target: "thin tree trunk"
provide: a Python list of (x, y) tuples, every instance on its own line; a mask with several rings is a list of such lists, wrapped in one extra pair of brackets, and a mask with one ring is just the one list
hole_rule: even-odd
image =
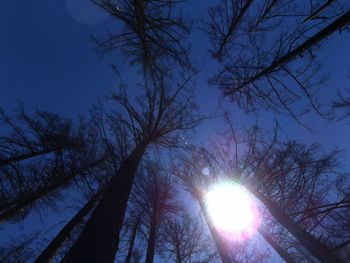
[(259, 232), (262, 236), (269, 244), (278, 254), (285, 262), (290, 263), (296, 263), (296, 261), (291, 257), (289, 253), (273, 240), (266, 232), (261, 229), (258, 229)]
[(350, 239), (345, 241), (340, 244), (339, 244), (331, 249), (332, 251), (336, 251), (341, 249), (350, 244)]
[(228, 251), (225, 244), (222, 239), (223, 238), (220, 238), (219, 234), (216, 230), (214, 225), (208, 213), (205, 205), (200, 196), (200, 195), (196, 196), (196, 198), (201, 208), (204, 217), (206, 221), (212, 237), (220, 257), (222, 262), (225, 263), (236, 263), (236, 261), (229, 256)]
[(111, 180), (100, 201), (87, 223), (80, 236), (68, 253), (64, 262), (72, 263), (81, 262), (98, 263), (102, 262), (106, 263), (110, 263), (114, 262), (115, 255), (119, 242), (119, 234), (122, 227), (130, 191), (132, 186), (139, 162), (140, 162), (147, 146), (145, 143), (137, 146), (132, 153), (122, 164), (117, 172)]
[(237, 88), (233, 89), (225, 94), (223, 95), (227, 96), (244, 87), (252, 83), (262, 77), (270, 73), (277, 68), (282, 66), (290, 61), (299, 55), (303, 54), (307, 50), (316, 45), (329, 36), (338, 30), (350, 23), (350, 11), (346, 12), (346, 13), (310, 38), (303, 43), (299, 46), (290, 51), (289, 53), (282, 57), (274, 61), (272, 64), (261, 71), (253, 77), (247, 80)]
[(295, 222), (290, 218), (276, 205), (267, 198), (261, 194), (257, 191), (251, 191), (267, 208), (271, 214), (277, 221), (281, 224), (307, 249), (321, 262), (326, 263), (345, 263), (345, 261), (343, 260), (329, 249), (329, 248), (320, 242), (314, 237), (309, 233), (302, 228), (301, 228), (299, 224)]
[(239, 14), (236, 18), (234, 17), (232, 17), (232, 21), (231, 22), (228, 31), (224, 37), (217, 52), (215, 53), (215, 57), (220, 58), (220, 57), (225, 46), (228, 42), (232, 35), (236, 30), (244, 16), (248, 10), (249, 6), (252, 4), (253, 0), (247, 0), (243, 7), (242, 8)]
[(9, 249), (4, 249), (0, 255), (0, 262), (3, 263), (22, 262), (26, 262), (30, 261), (34, 253), (34, 251), (30, 249), (32, 244), (33, 244), (33, 241), (39, 237), (40, 233), (41, 232), (36, 232), (38, 233), (31, 234), (30, 237), (25, 237), (25, 239), (21, 241), (17, 240), (18, 241), (13, 241), (8, 248)]
[(153, 263), (154, 259), (155, 246), (156, 238), (156, 229), (155, 224), (153, 221), (151, 224), (148, 241), (147, 247), (147, 251), (146, 256), (145, 263)]
[(317, 18), (317, 16), (318, 16), (333, 3), (336, 1), (334, 0), (329, 0), (325, 3), (315, 11), (308, 17), (302, 22), (304, 23), (310, 20)]
[(22, 197), (20, 201), (16, 201), (12, 204), (8, 204), (5, 206), (1, 207), (1, 210), (5, 210), (4, 211), (0, 213), (0, 224), (5, 222), (13, 217), (20, 211), (23, 209), (25, 209), (36, 202), (36, 201), (45, 196), (64, 185), (68, 184), (76, 175), (75, 173), (74, 175), (70, 176), (67, 178), (61, 181), (56, 182), (51, 185), (47, 187), (43, 187), (42, 189), (27, 196)]
[(58, 150), (58, 148), (52, 148), (54, 149), (49, 149), (37, 151), (27, 153), (6, 159), (0, 159), (0, 167), (11, 164), (12, 163), (21, 161), (32, 158), (42, 155), (45, 155)]
[(178, 243), (176, 243), (176, 263), (181, 263), (182, 261), (181, 262), (181, 257), (180, 248)]
[(141, 216), (139, 216), (135, 225), (132, 230), (132, 233), (128, 250), (128, 253), (125, 261), (126, 263), (130, 263), (131, 261), (132, 254), (136, 237), (136, 236), (141, 219)]
[(63, 244), (68, 238), (70, 234), (78, 224), (82, 222), (84, 218), (91, 210), (98, 200), (102, 194), (102, 189), (92, 197), (84, 206), (65, 226), (51, 242), (46, 248), (37, 258), (34, 263), (46, 263), (50, 262), (57, 253), (60, 248)]
[[(1, 213), (0, 214), (0, 224), (5, 222), (16, 215), (20, 210), (25, 209), (40, 199), (58, 189), (64, 186), (69, 184), (81, 171), (80, 169), (74, 173), (69, 174), (68, 176), (62, 173), (62, 174), (56, 176), (57, 180), (55, 182), (51, 182), (51, 185), (47, 185), (42, 187), (43, 188), (35, 192), (30, 194), (30, 195), (22, 197), (20, 201), (16, 201), (5, 205), (0, 208)], [(82, 169), (87, 169), (88, 167), (92, 167), (98, 164), (105, 159), (103, 157), (85, 167)]]

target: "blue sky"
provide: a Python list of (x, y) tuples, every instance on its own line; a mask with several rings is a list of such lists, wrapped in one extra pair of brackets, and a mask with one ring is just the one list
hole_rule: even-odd
[[(2, 40), (0, 42), (0, 106), (8, 111), (14, 109), (19, 99), (23, 102), (28, 111), (32, 111), (37, 109), (50, 111), (62, 114), (68, 117), (75, 117), (86, 112), (89, 106), (98, 98), (102, 98), (111, 90), (115, 90), (116, 84), (116, 77), (112, 71), (110, 65), (116, 63), (125, 79), (132, 74), (128, 65), (122, 62), (120, 57), (116, 53), (108, 54), (102, 57), (94, 51), (94, 44), (90, 39), (90, 35), (103, 36), (108, 28), (114, 29), (116, 22), (90, 4), (87, 0), (57, 1), (48, 2), (44, 0), (28, 1), (13, 0), (0, 2), (0, 32)], [(324, 71), (331, 76), (322, 89), (322, 96), (329, 98), (335, 94), (335, 89), (349, 87), (349, 80), (346, 78), (350, 70), (350, 52), (349, 48), (350, 38), (345, 31), (342, 35), (337, 34), (329, 41), (318, 55), (323, 64)], [(197, 81), (198, 86), (197, 97), (199, 103), (205, 112), (213, 112), (218, 104), (215, 98), (218, 94), (216, 88), (207, 85), (207, 80), (215, 66), (207, 52), (209, 46), (202, 32), (198, 30), (198, 24), (195, 23), (191, 43), (194, 56), (199, 63), (204, 65), (203, 71), (199, 75)], [(349, 129), (348, 121), (330, 123), (312, 115), (306, 117), (315, 131), (311, 134), (290, 119), (282, 119), (283, 125), (290, 136), (310, 141), (314, 140), (322, 142), (326, 139), (334, 139), (336, 144), (344, 145), (350, 141), (348, 137)], [(200, 6), (197, 1), (190, 0), (188, 6), (191, 16), (198, 17), (205, 15), (205, 10), (212, 1), (202, 1)], [(239, 111), (234, 118), (244, 125), (248, 123), (255, 117), (242, 115)], [(264, 123), (273, 121), (274, 115), (266, 114)], [(326, 135), (337, 132), (337, 137), (330, 138)], [(211, 132), (201, 131), (199, 133), (209, 134)], [(328, 141), (328, 145), (334, 143)], [(210, 128), (206, 125), (205, 129)]]
[(64, 1), (18, 1), (2, 1), (0, 5), (0, 30), (2, 37), (0, 45), (0, 82), (1, 90), (0, 105), (6, 109), (12, 109), (16, 104), (18, 99), (22, 100), (27, 109), (41, 109), (61, 113), (68, 116), (73, 116), (84, 113), (89, 105), (98, 97), (104, 96), (108, 89), (113, 89), (114, 79), (107, 59), (102, 60), (94, 50), (94, 46), (89, 39), (90, 35), (96, 33), (104, 33), (105, 27), (104, 23), (96, 24), (81, 23), (73, 16)]
[[(123, 64), (119, 56), (114, 53), (102, 57), (95, 52), (93, 43), (90, 39), (90, 35), (103, 36), (107, 28), (114, 28), (116, 22), (83, 0), (48, 1), (44, 0), (29, 1), (17, 0), (2, 0), (0, 6), (0, 104), (6, 111), (10, 111), (16, 107), (18, 100), (22, 101), (27, 111), (44, 110), (61, 114), (67, 117), (75, 118), (79, 115), (86, 113), (90, 105), (95, 102), (97, 98), (102, 98), (111, 90), (115, 89), (117, 82), (110, 65), (114, 63), (121, 65), (120, 70), (124, 78), (132, 77), (132, 72), (127, 64)], [(316, 142), (328, 149), (338, 148), (350, 149), (350, 119), (339, 122), (323, 120), (311, 113), (305, 120), (314, 129), (311, 133), (290, 119), (281, 117), (281, 123), (286, 137), (309, 143)], [(350, 88), (348, 76), (350, 71), (350, 37), (348, 33), (344, 32), (330, 39), (318, 55), (324, 69), (330, 76), (329, 80), (323, 85), (321, 95), (324, 99), (334, 96), (336, 88)], [(207, 79), (215, 66), (207, 53), (208, 45), (202, 32), (198, 30), (198, 24), (194, 24), (194, 31), (191, 40), (194, 55), (200, 63), (204, 63), (203, 71), (199, 75), (197, 81), (198, 86), (197, 99), (203, 110), (208, 113), (215, 111), (217, 104), (216, 98), (219, 93), (214, 87), (207, 86)], [(198, 17), (204, 15), (207, 7), (213, 1), (200, 1), (191, 0), (188, 4), (188, 9), (192, 16)], [(220, 122), (214, 121), (215, 125), (208, 123), (201, 125), (196, 140), (204, 143), (207, 138), (212, 136), (216, 129), (220, 128)], [(240, 111), (234, 114), (234, 120), (243, 126), (255, 121), (255, 117), (243, 115)], [(268, 127), (273, 124), (274, 114), (263, 114), (259, 122)], [(344, 153), (345, 163), (349, 163), (349, 153)], [(33, 224), (40, 225), (35, 217)], [(6, 232), (11, 236), (11, 230)]]

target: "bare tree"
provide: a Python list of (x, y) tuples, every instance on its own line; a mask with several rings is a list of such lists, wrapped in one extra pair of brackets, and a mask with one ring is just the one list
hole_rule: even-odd
[[(205, 148), (201, 148), (192, 147), (188, 149), (188, 155), (182, 155), (176, 164), (173, 169), (174, 174), (181, 180), (186, 191), (188, 191), (194, 198), (198, 204), (209, 229), (214, 243), (216, 247), (222, 262), (264, 262), (266, 255), (262, 249), (256, 254), (257, 250), (249, 246), (250, 245), (255, 246), (252, 242), (249, 245), (249, 241), (240, 243), (234, 243), (222, 236), (215, 226), (211, 216), (209, 214), (205, 201), (205, 194), (210, 188), (214, 184), (220, 179), (219, 173), (215, 173), (214, 171), (218, 171), (215, 161)], [(207, 167), (213, 169), (209, 176), (204, 174), (202, 170)], [(256, 251), (252, 255), (251, 251)]]
[(52, 258), (54, 258), (61, 247), (70, 236), (75, 228), (84, 221), (84, 217), (91, 211), (98, 201), (99, 197), (102, 195), (103, 189), (101, 189), (94, 195), (90, 199), (78, 212), (64, 227), (54, 238), (49, 244), (41, 253), (34, 262), (39, 263), (46, 263), (51, 262)]
[[(328, 227), (317, 230), (311, 225), (318, 224), (319, 220), (326, 222), (325, 216), (327, 211), (318, 210), (319, 204), (329, 205), (331, 211), (348, 207), (346, 191), (332, 188), (335, 183), (341, 185), (347, 175), (337, 170), (337, 152), (322, 154), (317, 146), (306, 147), (295, 142), (281, 143), (276, 143), (276, 135), (270, 142), (260, 136), (256, 127), (249, 131), (245, 137), (238, 135), (230, 125), (230, 133), (218, 138), (208, 149), (196, 149), (186, 158), (181, 159), (182, 170), (177, 169), (177, 174), (185, 182), (185, 186), (201, 198), (202, 191), (206, 191), (207, 187), (224, 175), (243, 185), (256, 197), (263, 203), (271, 217), (285, 228), (311, 253), (322, 262), (343, 262), (341, 258), (332, 251), (329, 243), (318, 238), (318, 233), (324, 233)], [(334, 190), (342, 197), (337, 208), (338, 202), (330, 204), (326, 197)], [(210, 177), (201, 175), (202, 167), (209, 167), (212, 171)], [(308, 210), (313, 206), (318, 212), (310, 215)], [(302, 211), (297, 217), (293, 212), (298, 209)], [(303, 214), (306, 221), (303, 221), (301, 214)], [(243, 139), (243, 141), (238, 141), (237, 137)]]
[[(257, 151), (255, 155), (257, 160), (262, 160), (254, 171), (254, 175), (252, 180), (249, 184), (254, 185), (255, 191), (259, 191), (262, 198), (274, 208), (269, 210), (272, 215), (277, 212), (273, 209), (279, 209), (283, 211), (284, 216), (279, 215), (275, 216), (278, 222), (291, 222), (282, 225), (288, 229), (301, 244), (306, 239), (298, 228), (301, 228), (314, 237), (310, 239), (316, 243), (320, 243), (324, 246), (332, 253), (332, 242), (340, 243), (346, 239), (345, 232), (339, 235), (332, 232), (337, 228), (334, 218), (338, 218), (339, 227), (344, 227), (342, 221), (337, 214), (343, 211), (349, 210), (349, 192), (346, 190), (337, 189), (334, 185), (344, 184), (344, 188), (347, 185), (346, 180), (347, 175), (339, 169), (338, 156), (337, 152), (333, 152), (322, 154), (320, 148), (314, 145), (308, 147), (292, 142), (284, 144), (276, 144), (271, 153), (265, 156)], [(305, 247), (316, 257), (320, 258), (310, 247), (304, 244)], [(337, 196), (335, 203), (330, 197), (330, 196)], [(327, 260), (327, 256), (323, 256), (321, 260)], [(278, 230), (278, 236), (283, 236)]]
[(130, 263), (134, 250), (134, 246), (137, 234), (140, 229), (141, 221), (142, 217), (141, 214), (138, 214), (133, 216), (133, 218), (129, 219), (126, 220), (126, 221), (131, 232), (130, 237), (130, 238), (128, 241), (129, 245), (128, 250), (125, 261), (125, 263)]
[(133, 188), (132, 194), (130, 199), (137, 208), (137, 210), (142, 211), (143, 216), (141, 224), (143, 226), (141, 231), (144, 235), (147, 242), (147, 246), (145, 263), (153, 263), (160, 232), (160, 229), (166, 219), (172, 216), (179, 211), (179, 206), (176, 200), (176, 192), (174, 186), (174, 182), (164, 169), (162, 166), (152, 162), (146, 164), (145, 167), (137, 177), (137, 180)]
[[(288, 0), (278, 1), (272, 0), (256, 1), (224, 0), (208, 11), (209, 18), (205, 20), (205, 30), (213, 44), (214, 56), (224, 64), (221, 70), (210, 79), (210, 83), (218, 87), (227, 98), (248, 112), (265, 108), (297, 118), (311, 107), (320, 113), (316, 93), (318, 84), (323, 81), (324, 77), (316, 75), (320, 68), (316, 59), (316, 52), (326, 39), (336, 32), (348, 27), (350, 20), (349, 4), (344, 1), (328, 1), (325, 5), (315, 1), (293, 1)], [(302, 99), (306, 99), (307, 109), (298, 110), (293, 106)]]
[(154, 76), (152, 83), (145, 83), (143, 93), (133, 100), (129, 98), (126, 88), (122, 83), (120, 94), (112, 94), (112, 99), (117, 102), (124, 111), (119, 113), (111, 114), (110, 118), (117, 123), (123, 123), (134, 139), (134, 148), (131, 154), (121, 164), (118, 170), (110, 181), (104, 194), (79, 238), (67, 256), (67, 262), (74, 262), (85, 259), (94, 262), (106, 261), (112, 263), (119, 241), (119, 234), (123, 221), (129, 195), (138, 165), (150, 144), (162, 147), (174, 147), (179, 146), (183, 143), (181, 135), (186, 131), (190, 131), (199, 123), (200, 118), (194, 115), (196, 104), (192, 101), (193, 93), (189, 76), (177, 81), (164, 74), (160, 76)]
[(271, 237), (268, 233), (261, 229), (259, 229), (259, 232), (262, 236), (268, 243), (278, 254), (286, 263), (296, 263), (296, 262), (292, 256)]
[[(223, 178), (241, 184), (260, 201), (264, 221), (258, 231), (271, 247), (288, 263), (318, 260), (322, 262), (343, 262), (349, 252), (350, 236), (349, 184), (345, 173), (338, 171), (337, 152), (323, 153), (317, 145), (305, 146), (292, 141), (279, 142), (276, 135), (270, 141), (260, 136), (258, 126), (249, 130), (241, 142), (229, 121), (230, 132), (208, 147), (186, 147), (188, 152), (179, 157), (174, 172), (198, 204), (210, 232), (218, 253), (204, 253), (212, 248), (202, 240), (202, 230), (188, 218), (166, 218), (170, 214), (180, 211), (173, 201), (175, 195), (170, 177), (158, 174), (166, 173), (154, 165), (142, 171), (139, 167), (145, 155), (152, 154), (151, 149), (161, 153), (170, 148), (185, 148), (185, 139), (202, 119), (193, 100), (195, 70), (184, 42), (190, 31), (189, 23), (182, 15), (179, 0), (90, 0), (118, 21), (119, 30), (110, 33), (101, 41), (94, 38), (102, 55), (117, 49), (130, 64), (138, 64), (142, 72), (139, 83), (129, 88), (121, 79), (118, 93), (110, 93), (109, 100), (117, 104), (116, 111), (105, 112), (100, 103), (91, 110), (93, 126), (82, 120), (77, 125), (54, 114), (39, 111), (31, 118), (21, 107), (14, 117), (9, 117), (0, 108), (0, 122), (9, 132), (0, 136), (0, 220), (15, 220), (44, 205), (54, 205), (62, 191), (73, 185), (89, 193), (88, 201), (65, 226), (38, 257), (36, 262), (48, 262), (55, 256), (63, 262), (113, 262), (122, 236), (127, 236), (126, 262), (139, 262), (143, 254), (134, 246), (140, 232), (147, 241), (146, 263), (153, 263), (159, 238), (166, 242), (161, 251), (173, 254), (177, 263), (216, 260), (218, 254), (224, 263), (265, 262), (269, 256), (265, 250), (256, 250), (256, 245), (252, 240), (233, 244), (220, 235), (207, 211), (204, 196), (210, 185)], [(248, 112), (265, 108), (297, 118), (311, 108), (322, 114), (317, 98), (317, 87), (324, 79), (319, 73), (320, 65), (316, 58), (316, 53), (328, 37), (349, 27), (350, 14), (348, 1), (288, 0), (222, 0), (214, 7), (210, 8), (203, 26), (213, 44), (212, 54), (223, 67), (208, 82), (218, 87), (227, 98)], [(31, 238), (12, 249), (0, 248), (6, 253), (4, 259), (13, 262), (26, 260), (33, 254), (28, 248)], [(346, 109), (349, 105), (347, 96), (341, 94), (332, 107)], [(299, 102), (306, 98), (307, 108), (299, 111)], [(127, 209), (131, 209), (129, 216), (134, 218), (125, 224), (124, 220)], [(211, 170), (209, 176), (202, 173), (204, 166)]]
[(182, 1), (158, 0), (145, 1), (143, 0), (120, 0), (116, 1), (112, 0), (91, 0), (97, 5), (109, 13), (114, 18), (122, 23), (121, 31), (114, 33), (110, 32), (105, 40), (100, 41), (94, 38), (98, 45), (98, 50), (104, 53), (117, 49), (121, 51), (125, 58), (134, 63), (140, 63), (143, 68), (157, 70), (166, 67), (174, 62), (185, 67), (191, 67), (189, 62), (188, 53), (188, 49), (183, 46), (183, 40), (190, 32), (189, 26), (176, 5)]
[(174, 258), (176, 263), (203, 262), (210, 262), (216, 259), (216, 252), (212, 250), (204, 231), (203, 225), (201, 225), (200, 220), (193, 218), (185, 212), (182, 212), (167, 221), (162, 230), (162, 236), (163, 236), (161, 249), (162, 253), (169, 254)]
[[(79, 233), (79, 226), (84, 225), (86, 219), (98, 202), (105, 188), (106, 184), (119, 167), (121, 163), (128, 155), (128, 147), (130, 139), (125, 129), (117, 123), (110, 122), (105, 119), (104, 109), (100, 103), (96, 103), (91, 109), (91, 120), (95, 129), (99, 129), (100, 139), (100, 143), (108, 150), (108, 155), (103, 163), (95, 169), (89, 172), (93, 173), (89, 175), (92, 179), (87, 192), (87, 202), (50, 242), (37, 258), (35, 262), (50, 262), (54, 259), (65, 244), (71, 242)], [(69, 243), (65, 248), (65, 249), (69, 248)], [(138, 226), (136, 224), (136, 231)]]
[(32, 246), (31, 246), (34, 241), (38, 238), (39, 234), (40, 233), (34, 233), (30, 235), (22, 235), (20, 238), (11, 240), (5, 245), (0, 246), (0, 262), (7, 263), (18, 263), (27, 262), (32, 259), (35, 253), (35, 252)]
[(333, 101), (332, 103), (332, 107), (334, 111), (341, 111), (343, 112), (341, 118), (341, 119), (346, 118), (348, 118), (350, 115), (350, 99), (349, 92), (348, 90), (345, 94), (338, 91), (338, 99)]
[(45, 112), (38, 112), (32, 117), (25, 113), (23, 106), (21, 104), (12, 116), (8, 116), (0, 107), (0, 123), (8, 134), (2, 134), (0, 138), (0, 148), (1, 152), (0, 157), (0, 167), (2, 167), (39, 156), (45, 156), (51, 153), (57, 153), (72, 149), (78, 149), (84, 147), (85, 142), (84, 137), (85, 124), (81, 121), (78, 128), (73, 127), (72, 122), (57, 115)]
[(93, 126), (88, 128), (82, 120), (76, 128), (71, 122), (56, 115), (43, 112), (39, 112), (33, 117), (27, 116), (21, 108), (17, 116), (17, 120), (9, 117), (2, 112), (2, 119), (8, 134), (1, 137), (0, 142), (2, 153), (2, 164), (0, 168), (0, 221), (22, 218), (33, 208), (47, 205), (51, 206), (59, 195), (59, 191), (80, 179), (87, 180), (88, 175), (97, 165), (101, 165), (106, 158), (106, 151), (98, 146), (98, 133), (94, 132)]
[[(292, 142), (279, 144), (274, 138), (270, 144), (259, 137), (257, 128), (253, 128), (248, 134), (246, 147), (242, 146), (240, 151), (238, 147), (237, 134), (232, 130), (232, 134), (228, 139), (222, 138), (212, 145), (212, 150), (207, 151), (212, 160), (206, 165), (213, 168), (216, 173), (222, 172), (243, 185), (265, 205), (271, 215), (316, 257), (322, 262), (342, 261), (330, 248), (307, 231), (310, 226), (302, 222), (296, 217), (292, 217), (288, 211), (294, 211), (298, 208), (307, 211), (308, 207), (313, 207), (320, 202), (325, 202), (324, 197), (328, 195), (330, 185), (339, 179), (335, 178), (327, 183), (327, 178), (337, 177), (344, 178), (344, 174), (337, 172), (336, 167), (336, 154), (332, 152), (328, 154), (318, 155), (319, 149), (315, 146), (308, 147)], [(242, 159), (237, 155), (238, 151), (243, 158)], [(205, 164), (196, 169), (201, 169)], [(245, 154), (241, 153), (244, 148)], [(312, 218), (316, 220), (317, 216)]]

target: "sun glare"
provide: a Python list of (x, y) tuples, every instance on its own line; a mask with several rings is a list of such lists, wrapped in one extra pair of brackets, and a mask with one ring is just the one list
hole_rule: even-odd
[(245, 189), (237, 184), (231, 183), (223, 183), (213, 187), (206, 195), (206, 203), (209, 214), (213, 223), (217, 229), (232, 238), (237, 239), (241, 239), (249, 237), (254, 233), (258, 224), (258, 215), (256, 207), (252, 198)]

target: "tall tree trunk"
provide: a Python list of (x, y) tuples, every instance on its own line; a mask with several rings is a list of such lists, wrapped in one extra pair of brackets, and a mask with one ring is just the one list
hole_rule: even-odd
[(257, 191), (251, 190), (250, 190), (266, 207), (274, 218), (282, 225), (307, 249), (321, 262), (326, 263), (335, 263), (333, 262), (342, 263), (346, 262), (343, 260), (329, 249), (328, 247), (323, 244), (300, 226), (299, 224), (295, 222), (287, 215), (276, 205), (273, 202)]
[(140, 162), (147, 146), (145, 143), (137, 146), (127, 159), (121, 165), (119, 169), (108, 184), (108, 186), (101, 199), (87, 223), (80, 236), (68, 253), (64, 262), (74, 263), (80, 262), (101, 263), (99, 262), (110, 263), (114, 262), (115, 255), (119, 242), (119, 234), (122, 227), (130, 191), (132, 186), (139, 162)]
[(201, 197), (199, 193), (198, 195), (197, 193), (196, 198), (201, 208), (201, 210), (206, 221), (212, 237), (220, 257), (222, 262), (225, 263), (236, 263), (236, 261), (229, 256), (228, 252), (228, 248), (227, 250), (226, 245), (223, 241), (216, 229), (207, 211), (206, 206)]
[(126, 263), (130, 263), (131, 261), (132, 254), (136, 237), (137, 232), (140, 224), (141, 218), (141, 216), (139, 216), (136, 223), (132, 229), (132, 232), (129, 245), (127, 256), (125, 262)]
[(271, 236), (261, 229), (258, 229), (259, 232), (262, 236), (269, 244), (278, 254), (286, 263), (296, 263), (296, 262), (285, 249), (284, 249), (271, 238)]
[(147, 250), (146, 256), (145, 263), (153, 263), (154, 259), (155, 246), (156, 238), (156, 227), (154, 222), (151, 222), (150, 230), (148, 239)]
[(70, 234), (78, 224), (82, 222), (84, 218), (91, 210), (98, 200), (102, 194), (102, 189), (92, 197), (84, 206), (65, 226), (51, 242), (46, 248), (37, 258), (34, 263), (46, 263), (50, 262), (57, 253), (60, 248), (63, 244), (68, 238)]

